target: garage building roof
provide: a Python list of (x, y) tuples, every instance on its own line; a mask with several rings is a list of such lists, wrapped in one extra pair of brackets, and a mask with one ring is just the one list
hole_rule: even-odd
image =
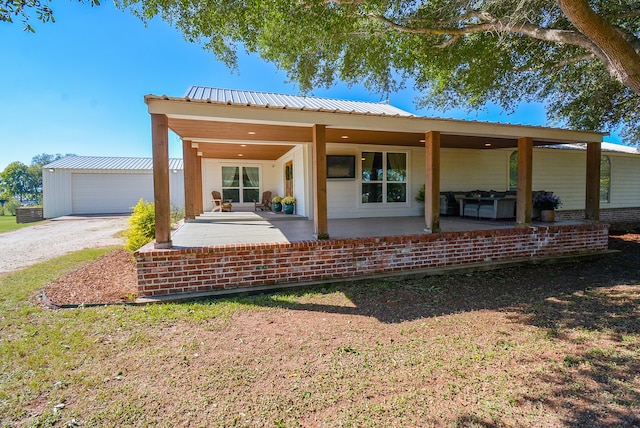
[[(147, 170), (151, 171), (153, 168), (153, 163), (152, 158), (138, 157), (112, 157), (90, 156), (68, 156), (43, 166), (43, 168), (64, 169), (87, 169), (110, 170)], [(169, 160), (169, 170), (183, 170), (183, 163), (182, 159), (173, 158)]]

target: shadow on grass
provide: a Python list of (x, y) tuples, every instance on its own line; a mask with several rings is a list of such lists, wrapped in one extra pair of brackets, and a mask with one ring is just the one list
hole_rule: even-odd
[[(626, 241), (619, 238), (611, 238), (611, 248), (622, 250), (620, 254), (599, 259), (509, 268), (491, 271), (434, 276), (426, 276), (421, 279), (376, 281), (358, 281), (319, 288), (300, 289), (276, 294), (266, 294), (240, 298), (248, 303), (260, 306), (279, 307), (288, 309), (374, 317), (387, 324), (477, 310), (510, 310), (538, 305), (551, 298), (562, 299), (566, 296), (599, 287), (608, 287), (624, 284), (640, 284), (640, 242)], [(344, 306), (329, 304), (296, 302), (287, 297), (282, 297), (285, 293), (299, 301), (308, 292), (324, 294), (339, 292), (345, 295), (354, 305)], [(624, 310), (612, 304), (611, 308), (597, 308), (597, 311)], [(529, 321), (544, 326), (544, 319)]]
[[(522, 400), (563, 410), (565, 427), (640, 427), (640, 385), (638, 381), (640, 370), (640, 294), (637, 289), (640, 282), (640, 240), (611, 236), (610, 247), (622, 251), (619, 255), (596, 260), (547, 265), (519, 267), (493, 271), (423, 278), (418, 280), (359, 283), (325, 288), (322, 293), (342, 292), (354, 305), (346, 306), (304, 302), (304, 291), (293, 293), (304, 303), (294, 302), (274, 295), (251, 298), (252, 304), (300, 310), (375, 317), (386, 324), (480, 310), (505, 311), (513, 322), (539, 327), (566, 353), (561, 364), (550, 364), (547, 373), (535, 375), (538, 381), (555, 386), (552, 396), (524, 396)], [(492, 422), (464, 417), (458, 421), (458, 426), (494, 427)]]

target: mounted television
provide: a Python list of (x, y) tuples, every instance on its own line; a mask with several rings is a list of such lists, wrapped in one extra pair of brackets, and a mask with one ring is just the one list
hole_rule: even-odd
[(327, 179), (355, 179), (356, 170), (355, 165), (355, 155), (327, 155)]

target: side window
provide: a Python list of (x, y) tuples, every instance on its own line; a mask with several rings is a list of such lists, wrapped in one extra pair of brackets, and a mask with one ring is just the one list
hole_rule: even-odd
[(604, 155), (601, 157), (600, 178), (600, 202), (610, 202), (611, 178), (611, 164), (609, 156)]
[(509, 163), (509, 191), (517, 191), (518, 173), (518, 152), (514, 151), (510, 156)]

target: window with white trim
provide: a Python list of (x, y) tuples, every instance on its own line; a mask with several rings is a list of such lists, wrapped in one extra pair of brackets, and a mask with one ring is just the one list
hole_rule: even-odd
[(407, 199), (407, 153), (381, 152), (362, 152), (361, 161), (361, 193), (362, 203), (406, 203)]
[(600, 201), (606, 203), (610, 202), (611, 178), (611, 164), (609, 156), (605, 155), (601, 156), (600, 177)]
[(232, 202), (243, 203), (253, 202), (255, 200), (260, 200), (260, 168), (256, 166), (222, 166), (222, 196), (223, 200), (232, 200)]

